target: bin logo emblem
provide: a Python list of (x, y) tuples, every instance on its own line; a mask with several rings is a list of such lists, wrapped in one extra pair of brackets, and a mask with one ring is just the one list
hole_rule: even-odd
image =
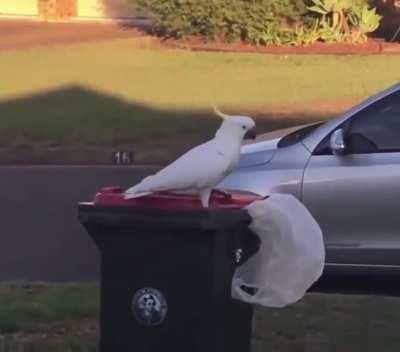
[(140, 325), (147, 327), (156, 326), (161, 324), (165, 320), (167, 313), (167, 309), (168, 309), (166, 300), (163, 294), (159, 290), (152, 288), (143, 288), (135, 293), (132, 302), (132, 309), (134, 316)]

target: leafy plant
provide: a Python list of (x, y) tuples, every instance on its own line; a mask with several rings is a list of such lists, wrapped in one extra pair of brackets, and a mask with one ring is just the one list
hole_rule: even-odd
[(376, 8), (370, 8), (366, 5), (353, 5), (353, 12), (350, 14), (349, 19), (354, 28), (352, 35), (355, 42), (365, 42), (367, 39), (367, 34), (376, 30), (379, 26), (381, 18), (376, 12)]
[[(328, 32), (332, 33), (333, 36), (340, 37), (342, 32), (348, 33), (350, 32), (347, 20), (346, 14), (351, 8), (352, 4), (352, 0), (312, 0), (313, 6), (308, 7), (309, 11), (315, 12), (322, 15), (321, 21), (322, 29), (324, 33)], [(330, 28), (328, 31), (328, 25)]]
[(309, 45), (314, 43), (320, 39), (319, 25), (319, 21), (314, 21), (311, 26), (300, 25), (296, 25), (293, 32), (294, 36), (293, 41), (289, 44), (296, 45)]
[(320, 39), (325, 42), (330, 43), (339, 42), (344, 40), (344, 35), (338, 30), (329, 25), (327, 22), (322, 21), (321, 23), (320, 21), (319, 35)]
[(320, 14), (323, 16), (323, 20), (325, 20), (327, 16), (331, 16), (332, 23), (331, 24), (334, 29), (340, 29), (345, 25), (346, 17), (345, 13), (351, 8), (352, 4), (352, 0), (312, 0), (313, 6), (308, 7), (309, 10)]
[(309, 11), (320, 15), (320, 39), (327, 42), (348, 41), (355, 43), (365, 42), (367, 38), (366, 34), (372, 32), (378, 28), (380, 20), (380, 16), (376, 12), (375, 8), (370, 8), (369, 0), (312, 0), (312, 5), (308, 7)]

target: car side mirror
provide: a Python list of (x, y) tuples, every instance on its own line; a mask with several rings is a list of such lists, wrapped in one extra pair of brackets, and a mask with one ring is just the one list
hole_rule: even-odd
[(336, 129), (332, 134), (330, 138), (330, 148), (334, 155), (341, 156), (345, 155), (347, 150), (345, 140), (344, 133), (343, 129)]

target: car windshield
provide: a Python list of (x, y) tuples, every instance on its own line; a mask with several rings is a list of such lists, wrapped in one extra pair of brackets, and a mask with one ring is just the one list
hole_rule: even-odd
[(295, 144), (303, 140), (312, 132), (316, 129), (323, 124), (323, 122), (319, 122), (311, 125), (308, 125), (295, 131), (291, 133), (290, 133), (281, 139), (278, 143), (278, 148), (282, 148), (290, 146)]

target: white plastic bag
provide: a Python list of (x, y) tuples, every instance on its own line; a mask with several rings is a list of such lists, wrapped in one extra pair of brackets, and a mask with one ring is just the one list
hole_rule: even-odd
[[(310, 287), (322, 274), (325, 261), (325, 252), (322, 234), (320, 227), (302, 203), (292, 196), (284, 194), (274, 194), (265, 200), (257, 201), (249, 205), (247, 209), (253, 220), (249, 228), (260, 237), (261, 247), (257, 253), (235, 271), (232, 283), (232, 297), (253, 304), (258, 304), (269, 307), (282, 307), (294, 303), (302, 298)], [(253, 289), (254, 294), (249, 293), (242, 289), (243, 286)]]

